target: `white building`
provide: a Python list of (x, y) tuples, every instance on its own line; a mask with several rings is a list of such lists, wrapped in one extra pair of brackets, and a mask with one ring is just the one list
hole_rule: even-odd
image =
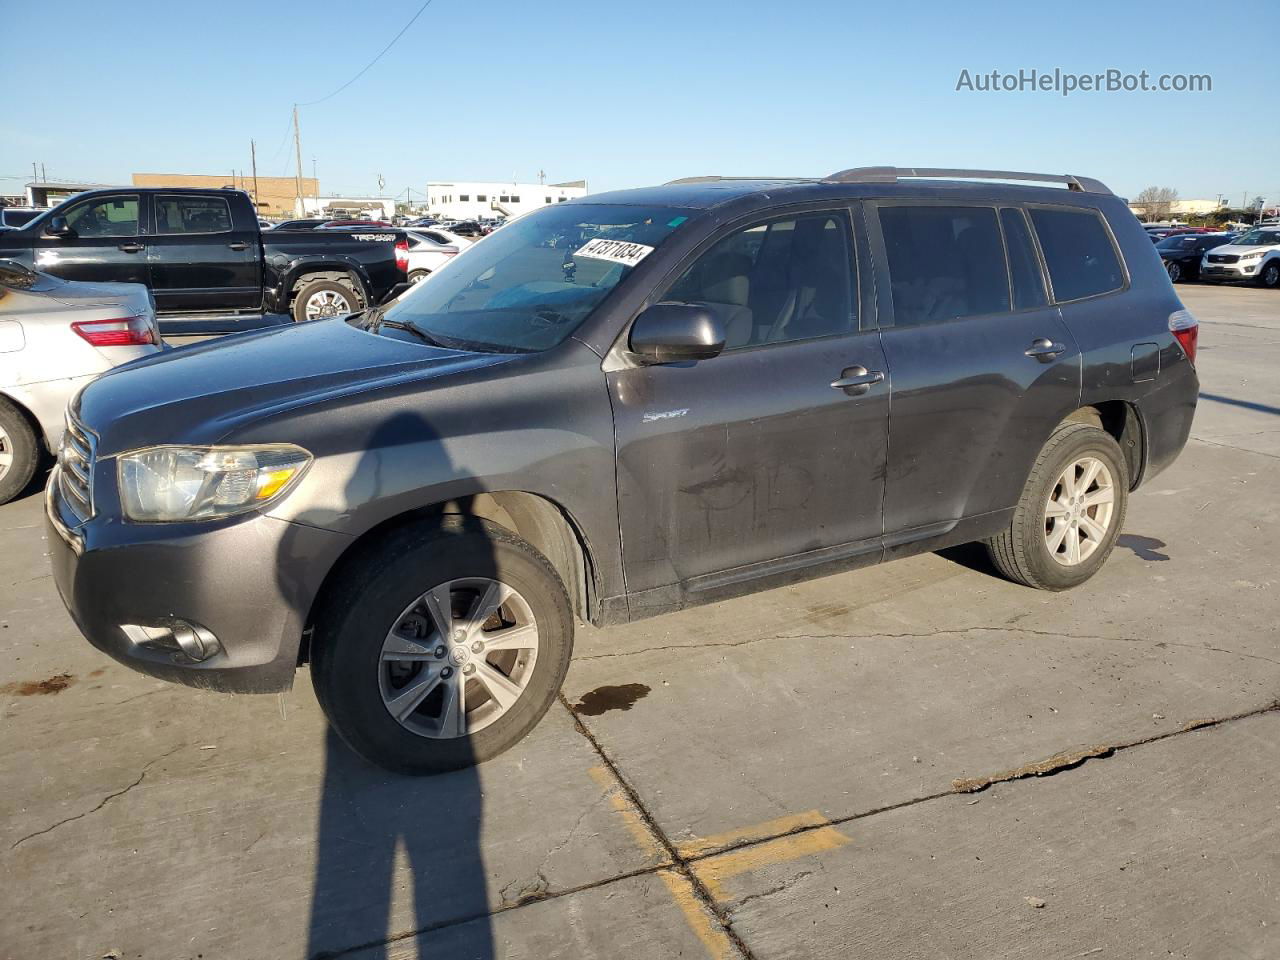
[(465, 220), (498, 216), (513, 217), (548, 205), (587, 195), (587, 184), (585, 179), (556, 184), (460, 181), (444, 182), (429, 182), (426, 188), (428, 213), (433, 216)]
[(381, 219), (390, 221), (395, 212), (395, 198), (380, 197), (328, 196), (304, 196), (302, 199), (303, 211), (299, 216), (308, 217), (354, 217), (364, 219)]

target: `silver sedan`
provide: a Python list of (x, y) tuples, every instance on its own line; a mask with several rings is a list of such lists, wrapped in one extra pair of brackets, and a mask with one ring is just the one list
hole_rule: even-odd
[(151, 294), (142, 284), (71, 282), (31, 270), (13, 261), (0, 260), (0, 504), (10, 501), (28, 486), (45, 451), (57, 450), (64, 428), (64, 412), (69, 401), (85, 383), (117, 365), (162, 351)]

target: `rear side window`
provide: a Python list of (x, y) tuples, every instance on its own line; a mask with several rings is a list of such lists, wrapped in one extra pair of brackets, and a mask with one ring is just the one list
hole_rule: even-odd
[(157, 234), (202, 234), (228, 232), (232, 229), (229, 205), (226, 199), (220, 197), (166, 196), (157, 196), (156, 206)]
[(1010, 309), (1008, 273), (995, 208), (923, 205), (881, 206), (879, 213), (887, 254), (896, 326), (911, 326), (975, 315), (1006, 312)]
[(1022, 211), (1005, 207), (1000, 213), (1008, 254), (1013, 293), (1013, 308), (1019, 310), (1040, 307), (1048, 303), (1040, 268), (1036, 257), (1029, 230)]
[(1029, 211), (1047, 266), (1055, 298), (1058, 302), (1077, 300), (1100, 295), (1120, 289), (1124, 283), (1123, 272), (1110, 236), (1099, 215), (1095, 211), (1042, 208), (1033, 208)]

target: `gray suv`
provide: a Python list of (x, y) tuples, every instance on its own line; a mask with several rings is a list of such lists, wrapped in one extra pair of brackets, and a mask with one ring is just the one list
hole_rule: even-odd
[(46, 491), (54, 579), (89, 642), (134, 669), (194, 686), (241, 692), (284, 690), (304, 663), (331, 723), (356, 752), (389, 769), (425, 774), (493, 757), (528, 734), (554, 700), (570, 661), (575, 618), (604, 626), (968, 541), (985, 541), (1000, 572), (1031, 587), (1062, 591), (1097, 572), (1120, 534), (1129, 492), (1170, 464), (1186, 443), (1197, 399), (1195, 319), (1180, 304), (1153, 246), (1122, 200), (1093, 179), (995, 171), (858, 168), (811, 180), (699, 178), (557, 204), (506, 225), (388, 309), (229, 337), (135, 363), (86, 387), (71, 406), (71, 436)]

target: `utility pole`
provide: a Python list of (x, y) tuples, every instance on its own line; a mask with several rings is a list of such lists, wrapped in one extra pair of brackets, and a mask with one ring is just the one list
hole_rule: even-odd
[(33, 171), (33, 182), (40, 182), (40, 179), (37, 168), (37, 162), (33, 161), (32, 163)]
[(256, 211), (259, 204), (258, 182), (256, 168), (256, 142), (251, 138), (251, 166), (253, 182), (253, 198)]
[(297, 105), (295, 104), (293, 110), (293, 118), (295, 141), (296, 163), (295, 177), (298, 202), (298, 216), (305, 216), (306, 214), (303, 198), (301, 171), (301, 157), (300, 136)]
[(47, 183), (47, 174), (45, 170), (45, 166), (42, 161), (40, 166), (41, 174), (41, 180)]

